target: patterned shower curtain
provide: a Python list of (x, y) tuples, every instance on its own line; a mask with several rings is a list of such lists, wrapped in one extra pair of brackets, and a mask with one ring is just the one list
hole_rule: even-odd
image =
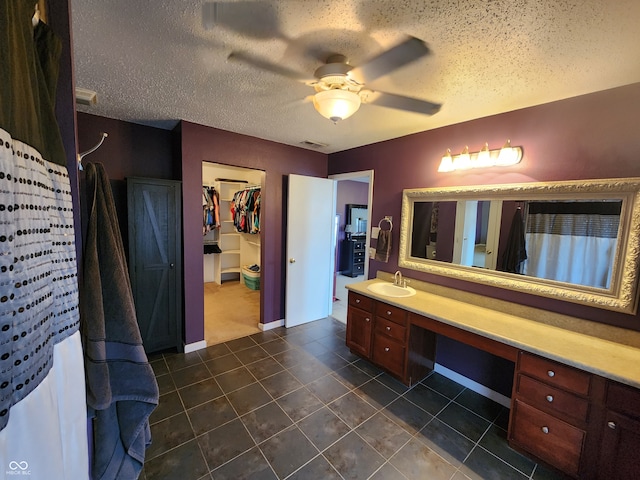
[(54, 113), (54, 103), (61, 43), (43, 22), (32, 25), (35, 1), (16, 0), (0, 3), (0, 350), (0, 479), (20, 477), (55, 479), (88, 479), (88, 452), (86, 430), (86, 406), (82, 348), (79, 331), (78, 286), (71, 189), (62, 142)]
[(529, 202), (526, 231), (527, 258), (523, 265), (523, 273), (530, 276), (605, 289), (610, 288), (612, 271), (616, 251), (622, 201), (604, 202)]

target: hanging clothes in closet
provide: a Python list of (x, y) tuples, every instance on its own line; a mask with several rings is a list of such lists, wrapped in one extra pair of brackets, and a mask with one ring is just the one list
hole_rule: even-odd
[(260, 210), (261, 190), (259, 186), (249, 187), (235, 193), (232, 201), (230, 205), (231, 214), (233, 219), (236, 230), (241, 233), (257, 234), (260, 233)]
[(219, 194), (215, 188), (211, 187), (203, 186), (202, 200), (203, 208), (203, 235), (205, 235), (214, 229), (220, 227), (219, 202)]

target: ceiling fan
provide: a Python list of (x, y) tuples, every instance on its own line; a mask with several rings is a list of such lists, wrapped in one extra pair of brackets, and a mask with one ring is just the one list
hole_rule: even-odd
[(408, 37), (407, 39), (376, 56), (360, 66), (351, 66), (344, 55), (335, 54), (328, 57), (325, 64), (315, 70), (313, 79), (302, 73), (243, 52), (233, 52), (228, 56), (229, 60), (237, 61), (245, 64), (302, 82), (314, 88), (313, 103), (318, 112), (335, 123), (353, 115), (363, 103), (431, 115), (438, 112), (442, 105), (420, 99), (372, 90), (366, 87), (367, 84), (431, 53), (425, 42), (415, 37)]

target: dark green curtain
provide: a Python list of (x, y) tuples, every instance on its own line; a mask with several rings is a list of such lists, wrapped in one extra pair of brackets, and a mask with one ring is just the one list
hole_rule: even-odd
[(28, 144), (37, 149), (44, 159), (62, 165), (67, 164), (60, 132), (55, 117), (54, 107), (62, 43), (47, 25), (41, 22), (34, 28), (31, 23), (35, 8), (36, 0), (1, 0), (0, 9), (0, 127), (9, 133), (15, 139)]

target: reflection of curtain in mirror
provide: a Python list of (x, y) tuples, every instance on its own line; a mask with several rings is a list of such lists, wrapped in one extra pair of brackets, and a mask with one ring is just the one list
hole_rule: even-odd
[(620, 217), (621, 202), (530, 202), (527, 218), (526, 239), (528, 257), (522, 270), (525, 275), (600, 288), (609, 288), (615, 252)]

